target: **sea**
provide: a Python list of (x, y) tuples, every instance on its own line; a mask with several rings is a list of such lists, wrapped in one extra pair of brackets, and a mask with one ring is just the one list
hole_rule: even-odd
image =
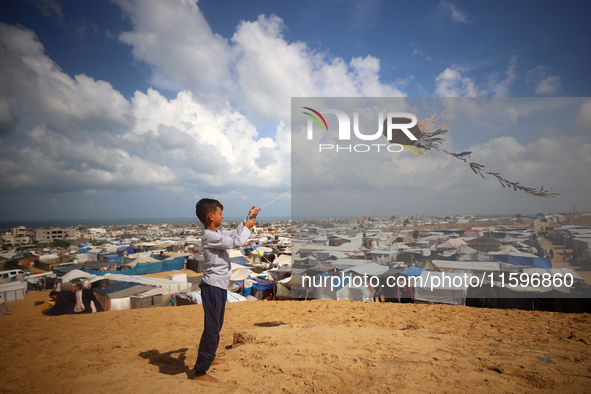
[[(123, 218), (101, 219), (64, 219), (42, 220), (12, 220), (0, 221), (0, 229), (7, 229), (22, 226), (29, 228), (56, 227), (76, 227), (80, 226), (95, 227), (102, 227), (112, 225), (128, 225), (151, 224), (195, 224), (197, 227), (201, 225), (197, 219), (193, 218)], [(290, 217), (266, 217), (257, 219), (259, 223), (265, 223), (290, 220)], [(244, 218), (236, 217), (224, 217), (224, 222), (228, 223), (239, 222)]]

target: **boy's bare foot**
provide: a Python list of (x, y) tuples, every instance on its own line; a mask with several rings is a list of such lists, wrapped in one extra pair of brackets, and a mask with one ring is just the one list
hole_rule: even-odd
[(217, 379), (207, 374), (203, 374), (205, 375), (196, 376), (195, 375), (194, 380), (211, 383), (220, 383), (220, 380)]
[(214, 361), (213, 359), (212, 365), (218, 365), (222, 364), (227, 363), (227, 361), (223, 359), (218, 358), (214, 358)]

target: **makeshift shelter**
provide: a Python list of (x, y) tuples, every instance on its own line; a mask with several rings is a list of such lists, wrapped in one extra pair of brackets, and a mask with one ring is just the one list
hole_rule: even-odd
[(377, 276), (381, 275), (390, 269), (387, 265), (383, 265), (372, 262), (371, 263), (360, 265), (343, 270), (343, 272), (350, 272), (358, 275)]
[(271, 279), (275, 281), (278, 281), (291, 276), (292, 272), (291, 268), (285, 267), (283, 268), (275, 268), (268, 271), (269, 279)]
[(273, 266), (276, 267), (291, 267), (292, 263), (292, 256), (290, 255), (284, 254), (280, 254), (273, 262)]
[(90, 279), (91, 279), (97, 276), (96, 275), (77, 269), (73, 269), (66, 273), (61, 277), (61, 282), (63, 283), (67, 282), (71, 282), (79, 280)]
[(440, 271), (445, 272), (478, 272), (480, 273), (484, 271), (487, 272), (496, 272), (501, 270), (501, 263), (497, 261), (492, 261), (488, 262), (484, 261), (459, 261), (437, 260), (433, 260), (431, 263), (432, 265), (437, 267)]
[(486, 236), (475, 238), (467, 241), (467, 245), (481, 252), (487, 253), (496, 249), (502, 245), (502, 242), (495, 238), (490, 237)]
[(349, 301), (362, 301), (366, 302), (370, 300), (370, 296), (369, 289), (365, 287), (349, 287), (348, 289), (347, 287), (348, 293), (348, 297)]
[[(463, 278), (464, 274), (449, 273), (429, 271), (424, 271), (416, 281), (416, 285), (414, 289), (414, 300), (432, 303), (439, 303), (455, 305), (465, 305), (467, 292), (469, 286)], [(454, 280), (457, 276), (459, 278)]]
[(458, 248), (463, 245), (467, 245), (467, 243), (463, 240), (459, 238), (451, 238), (436, 246), (437, 249), (453, 249)]
[(497, 261), (501, 261), (515, 266), (533, 266), (541, 268), (552, 268), (552, 262), (550, 258), (546, 258), (538, 257), (534, 255), (528, 253), (518, 252), (511, 252), (506, 254), (497, 254), (491, 253), (493, 260)]
[(94, 281), (102, 279), (114, 282), (133, 283), (155, 287), (162, 288), (166, 294), (169, 294), (190, 289), (193, 285), (189, 282), (184, 282), (174, 281), (166, 279), (143, 276), (133, 276), (117, 274), (110, 274), (104, 276), (95, 278)]
[(19, 300), (25, 298), (27, 286), (25, 282), (16, 281), (12, 282), (4, 283), (0, 284), (0, 295), (8, 302)]
[(578, 313), (591, 313), (591, 289), (586, 286), (570, 294), (555, 290), (531, 292), (525, 291), (517, 291), (508, 287), (494, 286), (483, 286), (479, 287), (469, 287), (466, 302), (466, 306), (478, 307), (511, 309), (530, 310)]
[(286, 278), (285, 278), (275, 282), (275, 298), (278, 300), (289, 300), (292, 298), (291, 295), (291, 276)]
[(154, 262), (138, 263), (131, 269), (119, 271), (96, 271), (92, 270), (88, 272), (98, 275), (114, 274), (127, 275), (139, 275), (180, 270), (185, 268), (184, 261), (185, 257), (179, 257), (172, 260), (163, 260), (161, 261), (157, 260)]
[(201, 254), (195, 254), (195, 255), (187, 259), (186, 268), (198, 273), (202, 273), (204, 269), (204, 256)]
[(415, 266), (411, 266), (402, 271), (401, 274), (409, 276), (420, 276), (424, 270), (425, 269), (421, 268)]
[(153, 289), (152, 286), (147, 286), (136, 283), (116, 283), (103, 287), (93, 289), (97, 299), (105, 311), (112, 310), (122, 310), (131, 309), (131, 296)]

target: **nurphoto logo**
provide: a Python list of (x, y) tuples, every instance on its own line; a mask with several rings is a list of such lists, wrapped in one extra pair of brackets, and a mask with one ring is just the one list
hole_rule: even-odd
[[(353, 112), (353, 134), (358, 140), (365, 141), (377, 141), (380, 137), (385, 136), (388, 142), (393, 140), (393, 132), (395, 131), (404, 133), (409, 140), (416, 141), (417, 137), (409, 130), (417, 126), (417, 119), (415, 115), (404, 112), (388, 112), (384, 121), (384, 112), (378, 113), (378, 129), (372, 133), (363, 133), (359, 127), (359, 117), (358, 112)], [(352, 136), (350, 118), (344, 111), (333, 109), (323, 109), (318, 111), (309, 107), (301, 107), (308, 111), (302, 113), (309, 116), (307, 127), (307, 139), (312, 141), (314, 133), (314, 122), (318, 125), (321, 131), (325, 132), (329, 132), (328, 124), (323, 114), (331, 114), (335, 116), (338, 122), (338, 141), (350, 141)], [(332, 150), (337, 152), (341, 151), (356, 152), (368, 152), (375, 149), (379, 152), (383, 148), (390, 152), (401, 152), (404, 148), (399, 144), (383, 143), (361, 144), (352, 144), (344, 145), (319, 143), (319, 152)]]

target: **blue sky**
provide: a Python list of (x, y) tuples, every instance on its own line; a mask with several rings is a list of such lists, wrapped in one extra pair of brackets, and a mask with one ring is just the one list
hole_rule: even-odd
[[(518, 2), (429, 1), (419, 2), (377, 1), (204, 1), (118, 0), (112, 1), (6, 0), (0, 6), (0, 184), (0, 216), (3, 220), (141, 217), (191, 217), (196, 199), (213, 196), (224, 202), (226, 216), (239, 216), (252, 204), (262, 205), (291, 188), (291, 140), (290, 97), (590, 97), (591, 29), (588, 22), (589, 2), (522, 1)], [(507, 137), (514, 138), (514, 155), (497, 164), (510, 173), (510, 163), (549, 140), (556, 151), (566, 154), (584, 170), (589, 170), (591, 104), (583, 98), (569, 109), (576, 121), (562, 127), (530, 127), (527, 132), (479, 130), (472, 132), (452, 128), (448, 138), (454, 150), (474, 149), (475, 155)], [(550, 211), (590, 210), (585, 190), (574, 186), (589, 180), (577, 178), (551, 187), (562, 194), (551, 202), (531, 198), (528, 202), (502, 201), (495, 195), (469, 207), (472, 213), (516, 212), (526, 209)], [(444, 184), (421, 190), (420, 195), (434, 198), (377, 214), (456, 213), (467, 207), (450, 199), (442, 205)], [(288, 216), (291, 210), (288, 195), (265, 208), (263, 216)], [(530, 173), (518, 173), (538, 187), (540, 167), (529, 161)], [(565, 162), (555, 165), (557, 173), (567, 174)], [(474, 182), (468, 169), (459, 179)], [(425, 213), (424, 205), (439, 207)]]

